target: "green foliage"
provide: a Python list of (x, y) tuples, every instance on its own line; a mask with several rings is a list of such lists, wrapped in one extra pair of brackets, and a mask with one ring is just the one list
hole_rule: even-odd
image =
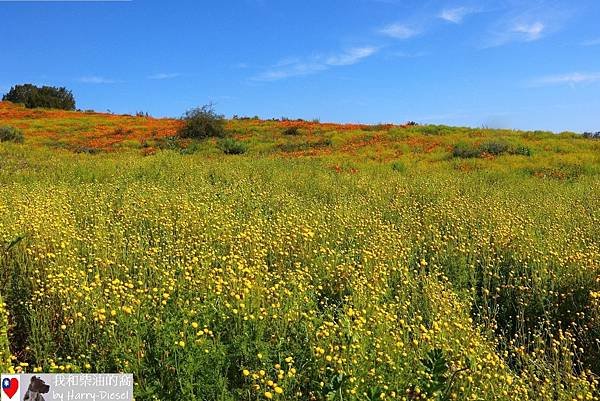
[(474, 146), (461, 142), (454, 146), (452, 156), (458, 158), (475, 158), (487, 155), (499, 156), (505, 154), (528, 156), (532, 156), (532, 151), (528, 147), (521, 145), (517, 146), (513, 146), (508, 143), (501, 141), (487, 141), (478, 146)]
[(480, 152), (489, 154), (497, 156), (508, 152), (510, 147), (508, 143), (496, 141), (490, 141), (488, 142), (482, 143), (479, 147)]
[(247, 146), (244, 142), (238, 141), (232, 138), (224, 138), (217, 141), (217, 145), (225, 154), (230, 155), (237, 155), (245, 153), (247, 150)]
[(289, 127), (284, 130), (283, 130), (282, 134), (284, 135), (291, 136), (297, 136), (301, 134), (300, 130), (298, 127), (292, 126), (293, 127)]
[(317, 149), (332, 146), (332, 141), (328, 138), (312, 142), (308, 141), (296, 143), (287, 143), (279, 144), (277, 148), (282, 151), (288, 153), (300, 151), (306, 151), (312, 149)]
[(192, 109), (186, 112), (182, 119), (184, 124), (178, 133), (179, 137), (184, 138), (202, 139), (216, 137), (220, 138), (225, 136), (225, 120), (224, 116), (216, 113), (212, 104), (208, 104), (201, 107)]
[(448, 377), (448, 362), (445, 357), (442, 349), (437, 348), (428, 352), (425, 358), (420, 361), (429, 378), (426, 382), (422, 383), (422, 387), (425, 389), (425, 393), (430, 397), (437, 399), (441, 399), (446, 392), (448, 384), (447, 385)]
[(480, 149), (472, 147), (466, 144), (461, 142), (454, 146), (452, 154), (453, 157), (462, 158), (469, 158), (480, 157), (481, 153)]
[(158, 147), (161, 149), (175, 150), (177, 151), (181, 150), (181, 144), (178, 136), (168, 136), (167, 137), (157, 138), (156, 142)]
[(40, 87), (30, 84), (13, 86), (8, 93), (3, 96), (3, 101), (8, 101), (25, 105), (28, 108), (48, 108), (70, 110), (75, 110), (76, 104), (72, 92), (63, 87), (58, 87), (44, 86)]
[(0, 129), (0, 142), (7, 142), (24, 143), (24, 136), (22, 132), (18, 129), (13, 127), (7, 126), (2, 126)]
[(181, 154), (185, 155), (189, 155), (193, 154), (197, 152), (201, 149), (201, 144), (195, 141), (191, 143), (186, 147), (181, 149), (180, 152)]
[(404, 163), (400, 161), (395, 161), (391, 166), (392, 170), (398, 172), (403, 173), (406, 171), (406, 167)]
[(525, 146), (521, 145), (514, 148), (511, 153), (517, 155), (528, 156), (528, 157), (532, 156), (532, 152), (530, 148), (529, 148)]
[[(8, 340), (7, 334), (8, 330), (8, 326), (7, 311), (3, 300), (0, 295), (0, 372), (5, 373), (9, 371), (11, 361), (10, 356)], [(0, 250), (1, 253), (4, 250)]]

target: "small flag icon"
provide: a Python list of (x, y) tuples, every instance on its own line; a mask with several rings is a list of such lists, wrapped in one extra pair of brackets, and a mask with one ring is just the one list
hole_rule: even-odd
[[(19, 389), (19, 381), (17, 377), (3, 376), (2, 379), (2, 389), (3, 393), (1, 398), (4, 400), (12, 400), (17, 393)], [(18, 396), (13, 399), (19, 398)]]

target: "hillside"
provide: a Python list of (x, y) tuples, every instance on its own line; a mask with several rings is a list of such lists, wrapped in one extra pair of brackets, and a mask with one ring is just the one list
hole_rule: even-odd
[[(600, 142), (577, 135), (435, 126), (347, 125), (292, 121), (228, 120), (227, 132), (248, 146), (245, 155), (225, 155), (214, 141), (174, 140), (178, 120), (90, 113), (24, 109), (8, 103), (0, 103), (0, 124), (21, 128), (25, 143), (0, 142), (0, 368), (15, 372), (133, 372), (136, 400), (396, 400), (541, 400), (548, 401), (599, 400), (600, 359)], [(288, 127), (298, 127), (296, 135), (283, 134)]]
[[(600, 141), (585, 138), (573, 133), (556, 134), (539, 131), (534, 132), (507, 130), (458, 128), (443, 126), (414, 126), (339, 124), (299, 121), (281, 121), (246, 119), (228, 120), (226, 129), (237, 139), (248, 144), (248, 155), (292, 157), (317, 157), (348, 164), (373, 161), (385, 163), (404, 163), (421, 166), (425, 163), (450, 162), (455, 169), (468, 171), (489, 168), (508, 168), (543, 177), (570, 178), (583, 174), (597, 174)], [(200, 143), (187, 140), (171, 141), (181, 124), (180, 120), (86, 112), (74, 112), (39, 109), (29, 109), (7, 102), (0, 102), (0, 124), (20, 128), (27, 138), (26, 143), (31, 145), (64, 149), (79, 153), (102, 153), (136, 151), (149, 156), (164, 148), (215, 157), (219, 152), (212, 141)], [(457, 145), (472, 149), (490, 148), (476, 157), (458, 152), (453, 156), (453, 150)], [(513, 150), (518, 149), (525, 150), (525, 156), (501, 149), (507, 145)], [(298, 135), (284, 135), (284, 131), (291, 127), (298, 127)], [(501, 164), (496, 159), (498, 155), (503, 156)]]

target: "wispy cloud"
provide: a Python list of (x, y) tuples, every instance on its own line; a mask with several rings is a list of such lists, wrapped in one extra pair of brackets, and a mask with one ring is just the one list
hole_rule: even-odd
[(598, 82), (600, 81), (600, 72), (583, 73), (581, 72), (575, 72), (566, 74), (552, 75), (546, 76), (535, 79), (531, 82), (532, 86), (562, 85), (569, 85), (573, 86), (579, 84), (584, 84)]
[(463, 21), (465, 17), (476, 12), (476, 10), (472, 8), (466, 7), (457, 7), (455, 8), (451, 8), (442, 10), (438, 17), (444, 20), (452, 23), (459, 24)]
[(537, 19), (528, 20), (527, 18), (521, 17), (511, 19), (506, 21), (502, 21), (493, 28), (491, 33), (484, 39), (483, 48), (487, 48), (500, 46), (515, 42), (533, 42), (542, 39), (551, 29), (555, 31), (556, 27), (549, 27), (547, 22)]
[(378, 49), (374, 47), (357, 47), (340, 54), (331, 56), (326, 59), (326, 65), (331, 66), (343, 66), (355, 64), (363, 59), (368, 57), (376, 53)]
[(505, 0), (504, 5), (497, 8), (498, 18), (490, 27), (488, 34), (482, 36), (482, 47), (486, 48), (504, 45), (517, 42), (529, 43), (541, 40), (560, 31), (574, 18), (578, 15), (577, 8), (569, 7), (564, 3), (554, 0), (541, 0), (529, 1)]
[(395, 23), (386, 26), (380, 29), (378, 33), (397, 39), (408, 39), (417, 35), (421, 32), (417, 29), (400, 23)]
[(307, 59), (294, 58), (282, 60), (271, 68), (252, 78), (254, 81), (274, 81), (296, 76), (304, 76), (327, 70), (334, 67), (353, 65), (377, 53), (379, 48), (371, 46), (366, 46), (362, 47), (355, 47), (340, 53), (326, 56), (318, 56)]
[(518, 35), (521, 35), (523, 40), (528, 41), (533, 41), (537, 40), (541, 38), (546, 28), (545, 24), (539, 21), (533, 22), (527, 22), (515, 23), (512, 27), (510, 33), (514, 33)]
[(112, 79), (107, 78), (100, 76), (83, 76), (85, 77), (78, 78), (77, 81), (82, 83), (93, 84), (111, 84), (119, 82), (119, 81)]
[(597, 38), (593, 39), (587, 40), (581, 43), (582, 46), (596, 46), (600, 45), (600, 38)]
[(157, 73), (159, 74), (154, 74), (147, 77), (148, 79), (153, 80), (162, 80), (173, 79), (181, 76), (181, 74), (179, 73)]

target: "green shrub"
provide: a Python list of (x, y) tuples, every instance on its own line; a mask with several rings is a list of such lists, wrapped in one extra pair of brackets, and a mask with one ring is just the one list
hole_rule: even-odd
[(511, 154), (527, 156), (531, 156), (533, 154), (532, 153), (531, 149), (525, 146), (521, 145), (514, 148), (511, 152)]
[(494, 141), (490, 141), (480, 145), (479, 149), (481, 153), (486, 153), (497, 156), (508, 152), (510, 147), (507, 143)]
[(462, 143), (458, 143), (456, 146), (455, 144), (452, 154), (453, 157), (466, 158), (470, 158), (479, 157), (481, 154), (481, 150), (477, 148), (474, 148), (466, 144)]
[(193, 142), (186, 147), (180, 149), (180, 153), (183, 155), (189, 155), (194, 154), (199, 151), (201, 147), (199, 142)]
[(209, 104), (204, 106), (187, 111), (182, 119), (184, 123), (183, 127), (179, 130), (178, 135), (182, 138), (190, 138), (201, 139), (213, 137), (225, 137), (225, 119), (223, 115), (217, 114), (214, 110), (213, 105)]
[(166, 150), (173, 150), (177, 151), (181, 150), (181, 144), (179, 138), (176, 136), (166, 136), (168, 137), (156, 138), (156, 146), (161, 149)]
[(458, 143), (454, 148), (452, 154), (453, 157), (464, 158), (476, 158), (486, 154), (497, 156), (505, 154), (531, 156), (532, 152), (528, 147), (521, 145), (514, 147), (507, 143), (499, 141), (490, 141), (481, 144), (477, 147), (463, 143)]
[(8, 141), (18, 143), (24, 143), (24, 136), (20, 130), (16, 128), (8, 126), (0, 127), (0, 142), (6, 142)]
[(301, 133), (298, 127), (288, 127), (281, 133), (284, 135), (293, 136), (297, 136), (301, 134)]
[(225, 138), (219, 140), (217, 145), (225, 154), (232, 155), (244, 154), (247, 150), (247, 146), (245, 143), (236, 140), (232, 138)]
[(395, 161), (397, 162), (392, 163), (391, 167), (393, 171), (403, 173), (406, 171), (406, 167), (405, 164), (400, 161)]
[(9, 92), (3, 96), (2, 100), (25, 105), (28, 108), (35, 108), (39, 107), (69, 110), (75, 110), (76, 106), (72, 92), (63, 87), (58, 87), (44, 86), (40, 87), (30, 84), (18, 85), (11, 88)]

